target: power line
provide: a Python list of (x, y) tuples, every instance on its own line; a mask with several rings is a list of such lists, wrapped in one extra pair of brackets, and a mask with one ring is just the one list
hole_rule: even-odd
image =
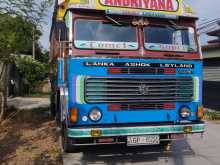
[(211, 21), (208, 23), (201, 25), (200, 24), (198, 30), (202, 30), (203, 29), (211, 27), (209, 26), (214, 26), (219, 24), (220, 22), (220, 18), (219, 20)]
[(200, 35), (203, 34), (205, 34), (214, 30), (220, 29), (219, 28), (220, 22), (220, 18), (214, 18), (216, 19), (208, 20), (203, 20), (205, 21), (198, 24), (198, 28), (197, 29)]
[(199, 25), (198, 30), (202, 30), (203, 29), (211, 27), (209, 26), (214, 26), (219, 25), (220, 21), (220, 18), (214, 20), (208, 21), (205, 23)]
[(199, 32), (200, 36), (202, 34), (205, 34), (211, 31), (216, 30), (217, 30), (217, 27), (212, 27), (214, 28), (210, 28), (210, 29)]
[[(219, 21), (220, 20), (220, 18), (215, 18), (216, 19), (208, 20), (207, 18), (204, 20), (205, 22), (202, 22), (199, 24), (199, 26), (202, 26), (203, 25), (214, 21)], [(208, 20), (208, 21), (207, 20)]]

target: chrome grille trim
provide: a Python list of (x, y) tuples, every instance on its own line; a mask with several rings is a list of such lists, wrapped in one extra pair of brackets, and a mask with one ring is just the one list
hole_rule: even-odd
[(189, 102), (193, 100), (193, 77), (164, 78), (126, 78), (104, 77), (87, 77), (85, 80), (85, 101), (88, 103), (115, 103), (144, 102), (148, 103), (157, 102)]

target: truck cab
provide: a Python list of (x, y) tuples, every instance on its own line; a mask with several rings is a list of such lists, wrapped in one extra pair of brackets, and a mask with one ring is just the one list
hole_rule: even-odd
[(64, 151), (70, 151), (78, 146), (108, 144), (124, 144), (128, 146), (141, 145), (157, 145), (164, 142), (170, 142), (180, 135), (204, 132), (204, 123), (201, 119), (203, 115), (202, 98), (202, 57), (196, 29), (196, 18), (188, 7), (184, 7), (181, 0), (152, 1), (147, 4), (141, 1), (116, 1), (112, 0), (84, 1), (65, 0), (58, 3), (55, 8), (53, 25), (51, 29), (51, 75), (52, 93), (51, 97), (52, 111), (61, 128)]

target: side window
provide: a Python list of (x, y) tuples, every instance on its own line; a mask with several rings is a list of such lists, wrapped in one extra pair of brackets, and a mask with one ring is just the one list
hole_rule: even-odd
[(189, 26), (188, 31), (189, 37), (188, 35), (189, 42), (188, 40), (190, 47), (190, 51), (196, 51), (197, 47), (195, 39), (195, 32), (194, 28), (190, 27)]
[(158, 51), (166, 51), (185, 52), (193, 52), (197, 51), (197, 46), (195, 40), (195, 32), (194, 28), (190, 27), (186, 28), (181, 27), (163, 26), (165, 27), (157, 26), (149, 26), (144, 28), (145, 42), (145, 48), (149, 50)]

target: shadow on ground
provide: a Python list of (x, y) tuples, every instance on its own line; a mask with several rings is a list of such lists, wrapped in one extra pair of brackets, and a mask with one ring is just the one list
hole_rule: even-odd
[[(68, 154), (64, 155), (64, 165), (92, 165), (96, 164), (111, 165), (118, 165), (118, 164), (122, 165), (139, 164), (150, 165), (167, 163), (171, 161), (173, 165), (185, 165), (184, 158), (186, 156), (194, 156), (195, 154), (194, 152), (186, 140), (180, 140), (182, 141), (178, 141), (178, 147), (174, 142), (172, 152), (166, 152), (162, 146), (158, 147), (143, 146), (135, 147), (126, 147), (121, 145), (101, 146), (97, 146), (93, 147), (81, 148), (79, 151), (81, 156), (79, 156), (79, 153)], [(80, 159), (73, 161), (71, 159), (75, 157), (76, 159), (76, 157), (80, 158)], [(68, 157), (70, 158), (70, 161), (68, 161)]]
[(203, 101), (204, 107), (211, 109), (220, 111), (220, 82), (208, 81), (203, 81)]

